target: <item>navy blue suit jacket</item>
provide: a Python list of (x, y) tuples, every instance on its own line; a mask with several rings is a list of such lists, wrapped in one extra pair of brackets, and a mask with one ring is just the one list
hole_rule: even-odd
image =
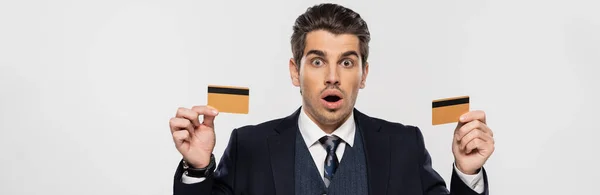
[[(257, 125), (246, 126), (232, 130), (228, 145), (213, 175), (202, 182), (194, 184), (185, 184), (181, 182), (183, 170), (181, 161), (174, 176), (174, 194), (181, 195), (231, 194), (260, 195), (294, 195), (294, 167), (295, 137), (298, 130), (297, 120), (299, 116), (300, 108), (290, 116), (270, 121)], [(431, 165), (431, 158), (425, 147), (422, 134), (419, 128), (370, 117), (354, 109), (354, 113), (356, 124), (362, 132), (367, 164), (368, 193), (372, 195), (396, 195), (403, 194), (410, 195), (425, 194), (430, 195), (437, 194), (471, 195), (477, 194), (458, 177), (457, 173), (453, 171), (449, 192), (444, 181)], [(487, 177), (484, 169), (480, 169), (484, 175), (485, 187), (484, 194), (488, 194)]]

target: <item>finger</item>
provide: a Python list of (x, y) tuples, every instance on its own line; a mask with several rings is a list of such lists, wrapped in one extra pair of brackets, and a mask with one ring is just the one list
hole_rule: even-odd
[(198, 119), (198, 113), (190, 109), (180, 107), (177, 111), (176, 117), (180, 118), (184, 118), (191, 121), (194, 126), (200, 126), (200, 123)]
[(218, 110), (210, 106), (195, 106), (191, 108), (193, 109), (192, 110), (201, 115), (205, 115), (216, 116), (218, 114)]
[(486, 115), (484, 111), (478, 110), (474, 110), (476, 111), (471, 111), (460, 116), (462, 117), (459, 118), (459, 122), (466, 123), (474, 120), (478, 120), (484, 123), (486, 123)]
[(479, 148), (483, 145), (484, 141), (478, 138), (476, 138), (469, 142), (466, 147), (465, 150), (466, 153), (469, 154), (474, 150)]
[(491, 129), (487, 126), (488, 125), (482, 122), (477, 120), (479, 122), (472, 121), (469, 123), (473, 123), (477, 124), (476, 127), (472, 127), (475, 128), (480, 129), (482, 131), (487, 134), (488, 134), (493, 137), (493, 133)]
[(475, 139), (480, 139), (486, 142), (492, 142), (493, 144), (493, 138), (489, 135), (478, 129), (476, 129), (467, 134), (460, 142), (460, 148), (462, 149), (466, 149), (467, 144), (470, 142)]
[(194, 106), (193, 108), (192, 106), (192, 110), (201, 115), (203, 115), (203, 120), (202, 124), (210, 127), (214, 127), (214, 119), (218, 114), (219, 113), (218, 110), (212, 107), (208, 106)]
[(189, 131), (176, 131), (172, 133), (174, 141), (177, 147), (178, 146), (179, 146), (184, 142), (188, 140), (189, 140), (190, 135)]
[(214, 128), (214, 122), (215, 116), (205, 115), (204, 115), (202, 124), (212, 128)]
[(491, 136), (492, 138), (493, 136), (493, 131), (486, 125), (488, 124), (482, 123), (479, 128), (485, 133)]
[(465, 135), (466, 135), (472, 131), (473, 130), (482, 127), (482, 122), (478, 120), (474, 120), (463, 125), (455, 131), (455, 136), (457, 140), (457, 141), (461, 141)]
[(190, 120), (183, 118), (173, 118), (170, 120), (171, 132), (174, 133), (181, 130), (185, 130), (189, 131), (192, 136), (194, 132), (194, 128), (191, 123)]

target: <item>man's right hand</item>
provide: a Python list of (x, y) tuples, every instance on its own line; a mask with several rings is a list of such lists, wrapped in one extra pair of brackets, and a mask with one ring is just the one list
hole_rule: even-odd
[[(195, 106), (190, 109), (184, 108), (178, 109), (175, 117), (170, 119), (169, 123), (173, 139), (177, 149), (182, 155), (187, 164), (195, 168), (203, 168), (208, 166), (210, 162), (210, 158), (214, 148), (215, 144), (214, 119), (219, 114), (217, 110), (209, 106)], [(199, 122), (199, 116), (203, 116), (203, 121)]]

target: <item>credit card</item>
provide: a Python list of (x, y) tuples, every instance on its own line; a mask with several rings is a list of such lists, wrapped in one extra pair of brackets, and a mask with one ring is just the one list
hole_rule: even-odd
[(438, 125), (456, 122), (458, 122), (460, 116), (468, 112), (469, 112), (469, 108), (470, 96), (460, 96), (458, 97), (454, 97), (435, 100), (432, 101), (432, 125)]
[(249, 88), (245, 87), (230, 86), (208, 85), (208, 96), (207, 98), (208, 102), (207, 104), (215, 108), (220, 112), (232, 113), (241, 114), (248, 114), (249, 110)]

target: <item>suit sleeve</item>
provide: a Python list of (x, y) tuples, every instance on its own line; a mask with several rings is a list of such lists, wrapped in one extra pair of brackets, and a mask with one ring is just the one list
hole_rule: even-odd
[[(424, 194), (433, 195), (447, 194), (454, 195), (480, 195), (473, 190), (461, 180), (453, 168), (450, 186), (450, 191), (448, 191), (446, 184), (442, 177), (433, 169), (432, 164), (431, 157), (426, 148), (424, 143), (424, 139), (422, 133), (418, 127), (414, 127), (416, 132), (417, 141), (419, 152), (421, 156), (419, 161), (420, 165), (419, 167), (420, 169), (421, 181), (423, 189)], [(482, 168), (485, 184), (485, 188), (483, 194), (488, 195), (487, 176), (484, 169)]]
[(237, 149), (237, 131), (233, 130), (230, 137), (229, 142), (224, 152), (214, 173), (201, 182), (192, 184), (184, 184), (181, 179), (183, 174), (183, 161), (180, 162), (175, 173), (174, 179), (173, 194), (176, 195), (228, 195), (233, 194), (233, 190), (235, 183), (235, 173)]

